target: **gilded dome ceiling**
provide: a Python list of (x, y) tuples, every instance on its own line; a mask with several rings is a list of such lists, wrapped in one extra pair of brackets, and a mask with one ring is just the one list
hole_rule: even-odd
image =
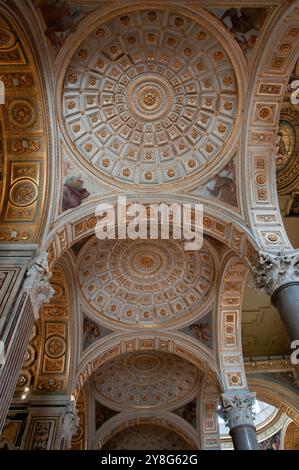
[(225, 50), (208, 30), (189, 18), (165, 11), (135, 11), (112, 19), (101, 25), (81, 43), (71, 60), (64, 79), (62, 112), (69, 144), (79, 159), (99, 176), (118, 185), (140, 185), (144, 188), (156, 188), (158, 184), (168, 185), (188, 178), (206, 168), (223, 150), (224, 145), (228, 146), (237, 113), (238, 97), (235, 72)]
[(111, 408), (122, 409), (148, 407), (160, 407), (172, 409), (193, 399), (199, 387), (200, 372), (198, 368), (194, 365), (182, 358), (173, 354), (150, 351), (124, 354), (105, 363), (93, 374), (93, 381), (96, 398)]
[(180, 324), (198, 316), (205, 306), (213, 290), (214, 264), (211, 253), (206, 243), (200, 251), (184, 251), (184, 241), (168, 240), (109, 240), (101, 241), (93, 237), (82, 250), (78, 263), (79, 283), (83, 299), (91, 306), (95, 314), (110, 326), (123, 327), (152, 327), (161, 326), (166, 327)]
[(194, 449), (194, 445), (188, 443), (179, 435), (172, 430), (164, 427), (151, 424), (142, 424), (140, 425), (136, 425), (124, 430), (112, 437), (105, 445), (102, 449), (113, 450), (166, 450), (164, 449), (173, 450), (187, 450)]

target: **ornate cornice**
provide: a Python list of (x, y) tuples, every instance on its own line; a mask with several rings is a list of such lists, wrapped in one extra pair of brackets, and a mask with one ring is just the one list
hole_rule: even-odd
[(259, 257), (253, 269), (254, 278), (253, 283), (254, 290), (259, 293), (271, 295), (279, 288), (287, 284), (297, 282), (299, 283), (299, 253), (295, 252), (286, 254), (282, 253), (272, 254), (264, 252), (260, 252)]
[(249, 394), (236, 395), (226, 394), (222, 394), (223, 407), (219, 412), (220, 416), (223, 418), (227, 426), (231, 429), (241, 425), (249, 425), (253, 426), (254, 418), (255, 415), (253, 409), (253, 405), (255, 401), (256, 397), (256, 393), (247, 393)]

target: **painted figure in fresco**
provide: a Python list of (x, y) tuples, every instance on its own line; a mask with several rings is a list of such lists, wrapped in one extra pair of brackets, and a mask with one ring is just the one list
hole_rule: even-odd
[(218, 174), (213, 177), (215, 183), (213, 189), (207, 187), (207, 189), (211, 195), (217, 197), (222, 201), (233, 206), (237, 207), (237, 191), (235, 181), (231, 177), (227, 176), (221, 176)]
[(205, 343), (210, 341), (211, 337), (210, 331), (210, 327), (208, 322), (204, 322), (206, 323), (194, 324), (190, 325), (190, 327), (189, 327), (195, 334), (197, 339), (202, 342)]
[(241, 48), (244, 53), (247, 53), (247, 51), (253, 48), (257, 40), (257, 35), (250, 35), (247, 39), (242, 33), (241, 38), (236, 37), (236, 39)]
[(63, 33), (74, 32), (77, 30), (78, 20), (81, 12), (77, 11), (71, 12), (70, 7), (67, 1), (61, 0), (36, 0), (36, 7), (40, 8), (46, 23), (47, 27), (45, 34), (49, 39), (52, 45), (56, 48), (63, 45), (64, 40), (64, 36), (61, 34), (59, 37), (59, 33)]
[(252, 8), (248, 7), (246, 8), (240, 8), (240, 15), (236, 8), (231, 8), (226, 11), (223, 15), (221, 19), (222, 21), (229, 17), (232, 25), (230, 29), (233, 33), (240, 33), (245, 34), (253, 29), (257, 31), (260, 31), (267, 15), (267, 8)]
[(87, 198), (90, 194), (83, 186), (84, 182), (77, 176), (73, 176), (66, 179), (63, 189), (62, 208), (63, 211), (80, 206), (83, 200)]
[(99, 326), (94, 323), (87, 318), (84, 318), (83, 329), (83, 345), (84, 349), (94, 342), (97, 338), (99, 338), (101, 334)]
[(278, 165), (282, 163), (286, 154), (287, 149), (283, 138), (283, 133), (280, 131), (278, 131), (276, 145), (276, 165)]

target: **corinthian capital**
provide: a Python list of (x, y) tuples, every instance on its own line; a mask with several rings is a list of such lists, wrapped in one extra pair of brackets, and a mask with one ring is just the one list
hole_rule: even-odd
[(223, 406), (219, 413), (225, 422), (227, 426), (231, 429), (237, 426), (244, 425), (253, 425), (255, 414), (253, 410), (253, 405), (255, 401), (256, 397), (256, 393), (248, 393), (244, 395), (238, 395), (222, 394)]
[(253, 269), (254, 279), (253, 286), (255, 290), (260, 293), (265, 293), (271, 296), (275, 290), (284, 285), (293, 282), (299, 282), (299, 252), (287, 253), (289, 254), (284, 253), (272, 254), (273, 253), (260, 252), (259, 257), (255, 266)]
[(38, 319), (40, 307), (45, 303), (48, 303), (50, 299), (55, 292), (50, 283), (50, 281), (52, 274), (49, 269), (47, 258), (48, 258), (48, 254), (46, 252), (42, 252), (29, 265), (24, 283), (24, 290), (28, 292), (31, 298), (33, 306), (35, 318)]

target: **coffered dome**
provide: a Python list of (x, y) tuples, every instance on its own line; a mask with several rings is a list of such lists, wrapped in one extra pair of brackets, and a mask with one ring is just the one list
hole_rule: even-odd
[(193, 399), (198, 390), (199, 384), (200, 372), (198, 368), (194, 365), (182, 358), (172, 354), (152, 351), (129, 353), (108, 361), (99, 368), (95, 373), (93, 377), (93, 383), (95, 390), (95, 396), (101, 401), (112, 408), (121, 409), (149, 407), (163, 407), (174, 408)]
[(184, 251), (184, 241), (168, 240), (110, 240), (102, 241), (92, 238), (83, 249), (78, 264), (79, 283), (84, 301), (93, 309), (94, 313), (111, 327), (152, 327), (161, 326), (166, 327), (180, 324), (198, 316), (209, 299), (213, 289), (214, 265), (212, 255), (206, 243), (200, 251)]
[(237, 113), (238, 99), (236, 78), (233, 67), (224, 48), (207, 29), (189, 18), (166, 11), (136, 11), (112, 19), (99, 26), (78, 48), (71, 60), (64, 80), (63, 99), (63, 115), (69, 143), (77, 156), (90, 169), (101, 177), (119, 185), (136, 185), (149, 189), (162, 184), (170, 185), (186, 179), (206, 168), (221, 152), (229, 142)]
[(187, 450), (194, 449), (194, 445), (188, 442), (181, 436), (172, 430), (164, 427), (151, 424), (143, 424), (132, 426), (120, 432), (111, 438), (102, 449), (113, 450), (159, 450), (159, 449), (163, 450), (167, 449), (172, 450)]

